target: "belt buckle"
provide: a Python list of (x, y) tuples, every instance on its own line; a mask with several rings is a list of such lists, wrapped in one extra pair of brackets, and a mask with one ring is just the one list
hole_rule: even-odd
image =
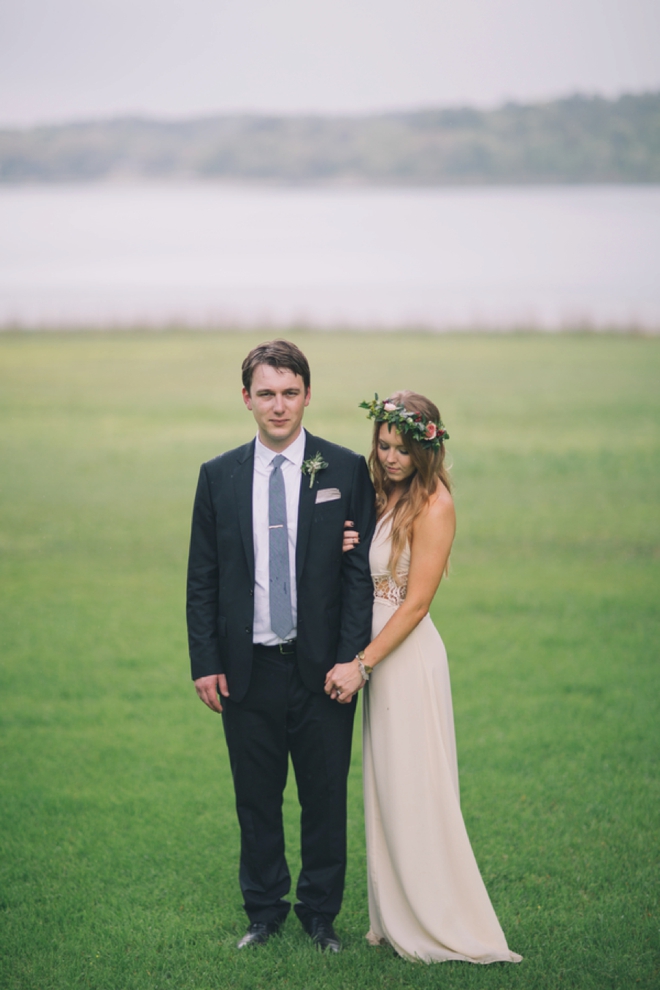
[[(295, 652), (294, 645), (294, 641), (292, 640), (290, 641), (286, 641), (282, 643), (278, 644), (279, 651), (281, 655), (286, 656), (291, 655)], [(292, 648), (288, 650), (284, 647), (291, 646)]]

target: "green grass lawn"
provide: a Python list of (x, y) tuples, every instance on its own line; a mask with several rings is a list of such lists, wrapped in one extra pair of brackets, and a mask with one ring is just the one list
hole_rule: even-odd
[[(371, 428), (357, 402), (404, 386), (436, 398), (448, 427), (459, 523), (450, 579), (443, 583), (432, 612), (448, 648), (453, 684), (464, 814), (478, 861), (511, 948), (525, 955), (521, 966), (415, 965), (368, 945), (359, 732), (350, 782), (349, 867), (345, 904), (336, 924), (346, 950), (334, 958), (317, 953), (294, 919), (263, 950), (238, 954), (234, 945), (245, 926), (237, 880), (238, 834), (221, 721), (198, 702), (189, 679), (184, 620), (184, 585), (190, 511), (199, 462), (252, 437), (255, 427), (240, 398), (239, 362), (262, 334), (0, 335), (0, 723), (0, 986), (5, 990), (138, 990), (230, 988), (237, 990), (332, 990), (361, 988), (654, 988), (660, 985), (658, 890), (658, 613), (660, 340), (611, 336), (468, 336), (292, 334), (313, 364), (313, 397), (305, 422), (311, 430), (366, 453)], [(286, 810), (291, 866), (298, 867), (296, 801), (289, 789)]]

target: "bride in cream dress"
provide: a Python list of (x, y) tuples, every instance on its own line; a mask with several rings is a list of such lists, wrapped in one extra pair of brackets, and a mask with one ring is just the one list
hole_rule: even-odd
[[(373, 450), (370, 461), (377, 498), (378, 523), (369, 556), (375, 590), (372, 641), (351, 663), (338, 665), (327, 675), (326, 692), (344, 704), (364, 685), (363, 761), (370, 931), (366, 938), (373, 944), (390, 944), (402, 957), (429, 963), (456, 959), (482, 964), (500, 961), (519, 962), (522, 957), (509, 950), (474, 858), (461, 813), (451, 693), (446, 649), (427, 611), (448, 563), (455, 527), (454, 509), (444, 459), (444, 442), (448, 437), (434, 403), (415, 393), (400, 391), (387, 400), (363, 403), (375, 421)], [(346, 546), (358, 535), (348, 531)]]

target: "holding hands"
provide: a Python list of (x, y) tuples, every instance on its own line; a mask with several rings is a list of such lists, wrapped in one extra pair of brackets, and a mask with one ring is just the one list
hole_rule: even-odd
[(332, 700), (336, 700), (343, 705), (351, 702), (354, 695), (367, 683), (360, 669), (358, 656), (352, 661), (348, 663), (338, 663), (326, 674), (325, 691)]

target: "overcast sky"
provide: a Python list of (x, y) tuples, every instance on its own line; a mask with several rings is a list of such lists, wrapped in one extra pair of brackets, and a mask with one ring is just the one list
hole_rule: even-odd
[(489, 107), (508, 99), (535, 101), (578, 91), (606, 95), (660, 89), (660, 0), (0, 0), (0, 124), (11, 125), (138, 113), (170, 117), (233, 111), (300, 112), (350, 112), (438, 105), (475, 104)]

